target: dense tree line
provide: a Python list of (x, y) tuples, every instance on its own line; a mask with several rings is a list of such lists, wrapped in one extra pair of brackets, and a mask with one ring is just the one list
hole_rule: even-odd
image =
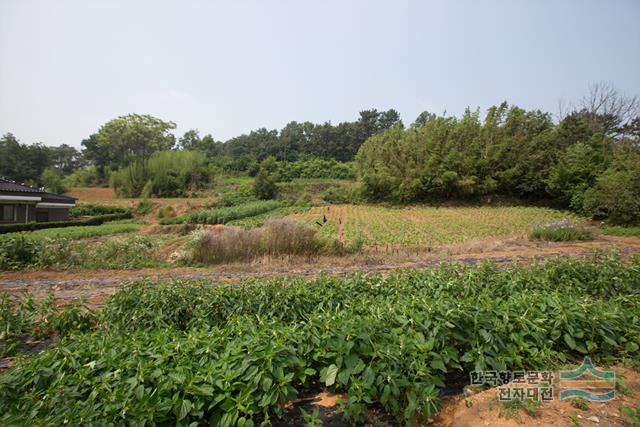
[(524, 110), (506, 103), (490, 108), (482, 121), (478, 111), (468, 111), (460, 118), (423, 113), (408, 130), (398, 125), (368, 139), (361, 148), (355, 160), (364, 196), (371, 200), (398, 202), (403, 203), (433, 200), (471, 198), (497, 194), (532, 200), (547, 200), (594, 217), (609, 217), (618, 222), (640, 222), (640, 130), (636, 99), (621, 99), (616, 95), (617, 100), (588, 103), (566, 115), (556, 125), (548, 113)]
[(45, 186), (48, 190), (55, 191), (65, 190), (62, 184), (62, 174), (68, 174), (82, 167), (86, 164), (80, 152), (75, 148), (65, 144), (54, 147), (49, 147), (39, 143), (29, 145), (21, 143), (13, 134), (7, 133), (0, 138), (0, 176), (20, 182), (36, 186)]

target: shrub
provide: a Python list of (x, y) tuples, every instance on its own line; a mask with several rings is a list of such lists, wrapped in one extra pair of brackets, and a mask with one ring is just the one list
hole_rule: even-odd
[(99, 205), (87, 203), (83, 203), (74, 206), (70, 208), (70, 215), (75, 217), (84, 216), (95, 216), (108, 214), (125, 213), (130, 212), (130, 210), (126, 208), (115, 206)]
[(561, 221), (557, 223), (534, 228), (529, 234), (530, 240), (539, 240), (559, 242), (560, 241), (591, 240), (595, 237), (592, 231), (580, 226), (574, 225), (569, 221)]
[(140, 197), (147, 184), (147, 197), (153, 196), (158, 197), (179, 197), (187, 195), (190, 191), (204, 188), (210, 181), (210, 172), (206, 163), (206, 157), (203, 153), (196, 151), (162, 151), (154, 153), (146, 164), (137, 161), (126, 167), (112, 173), (110, 183), (118, 195), (122, 197)]
[(85, 168), (79, 169), (64, 178), (63, 182), (66, 187), (92, 187), (97, 186), (101, 184), (101, 180), (98, 173), (96, 166), (91, 166)]
[(263, 200), (274, 199), (277, 194), (277, 187), (275, 182), (275, 178), (271, 175), (271, 171), (275, 162), (273, 158), (270, 157), (262, 161), (254, 183), (254, 191), (257, 198)]
[(613, 165), (597, 178), (596, 185), (585, 192), (583, 199), (583, 208), (586, 213), (596, 218), (607, 218), (610, 224), (627, 225), (640, 223), (640, 156), (636, 156), (636, 159), (620, 160)]
[(59, 170), (55, 168), (49, 167), (44, 170), (41, 176), (41, 181), (46, 191), (54, 193), (63, 193), (67, 191), (67, 187), (65, 185), (63, 181), (63, 175)]
[(41, 253), (44, 249), (43, 243), (34, 239), (30, 239), (23, 235), (15, 235), (13, 236), (0, 236), (0, 270), (16, 270), (36, 263)]
[(150, 214), (154, 207), (154, 203), (149, 200), (150, 199), (144, 198), (139, 201), (137, 206), (135, 210), (136, 213), (140, 215), (145, 215)]
[(176, 215), (174, 210), (172, 206), (168, 205), (160, 208), (157, 213), (157, 217), (160, 219), (165, 218), (175, 217)]

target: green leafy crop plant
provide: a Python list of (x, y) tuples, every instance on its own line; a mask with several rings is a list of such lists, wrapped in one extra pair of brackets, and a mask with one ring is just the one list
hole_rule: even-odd
[(624, 262), (616, 257), (599, 254), (588, 260), (557, 259), (529, 266), (502, 270), (489, 263), (474, 267), (453, 264), (422, 271), (399, 271), (387, 276), (354, 275), (343, 278), (257, 280), (238, 285), (213, 286), (207, 281), (138, 282), (127, 286), (96, 311), (94, 331), (73, 333), (49, 350), (18, 362), (17, 366), (0, 375), (0, 421), (4, 424), (80, 424), (101, 423), (124, 424), (168, 424), (257, 425), (277, 418), (286, 402), (307, 392), (317, 383), (346, 396), (339, 406), (348, 421), (360, 421), (370, 406), (377, 403), (401, 422), (410, 423), (431, 417), (439, 408), (439, 391), (446, 386), (447, 373), (480, 370), (550, 369), (581, 360), (585, 354), (604, 364), (638, 359), (640, 339), (640, 258)]

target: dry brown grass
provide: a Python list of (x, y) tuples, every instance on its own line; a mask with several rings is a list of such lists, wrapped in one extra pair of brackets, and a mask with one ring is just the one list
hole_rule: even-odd
[(248, 230), (240, 227), (230, 226), (220, 226), (200, 228), (192, 233), (192, 239), (185, 249), (184, 258), (189, 261), (207, 264), (216, 264), (255, 259), (263, 256), (274, 257), (286, 255), (303, 256), (310, 258), (325, 252), (334, 250), (335, 246), (319, 239), (316, 230), (303, 223), (289, 219), (276, 219), (267, 222), (263, 227)]

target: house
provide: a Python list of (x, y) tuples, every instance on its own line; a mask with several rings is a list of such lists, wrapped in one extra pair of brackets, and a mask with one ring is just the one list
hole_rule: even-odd
[(76, 198), (47, 192), (42, 189), (35, 188), (27, 185), (18, 183), (4, 178), (0, 178), (0, 224), (15, 223), (43, 222), (54, 221), (64, 221), (69, 219), (69, 209), (75, 205)]

